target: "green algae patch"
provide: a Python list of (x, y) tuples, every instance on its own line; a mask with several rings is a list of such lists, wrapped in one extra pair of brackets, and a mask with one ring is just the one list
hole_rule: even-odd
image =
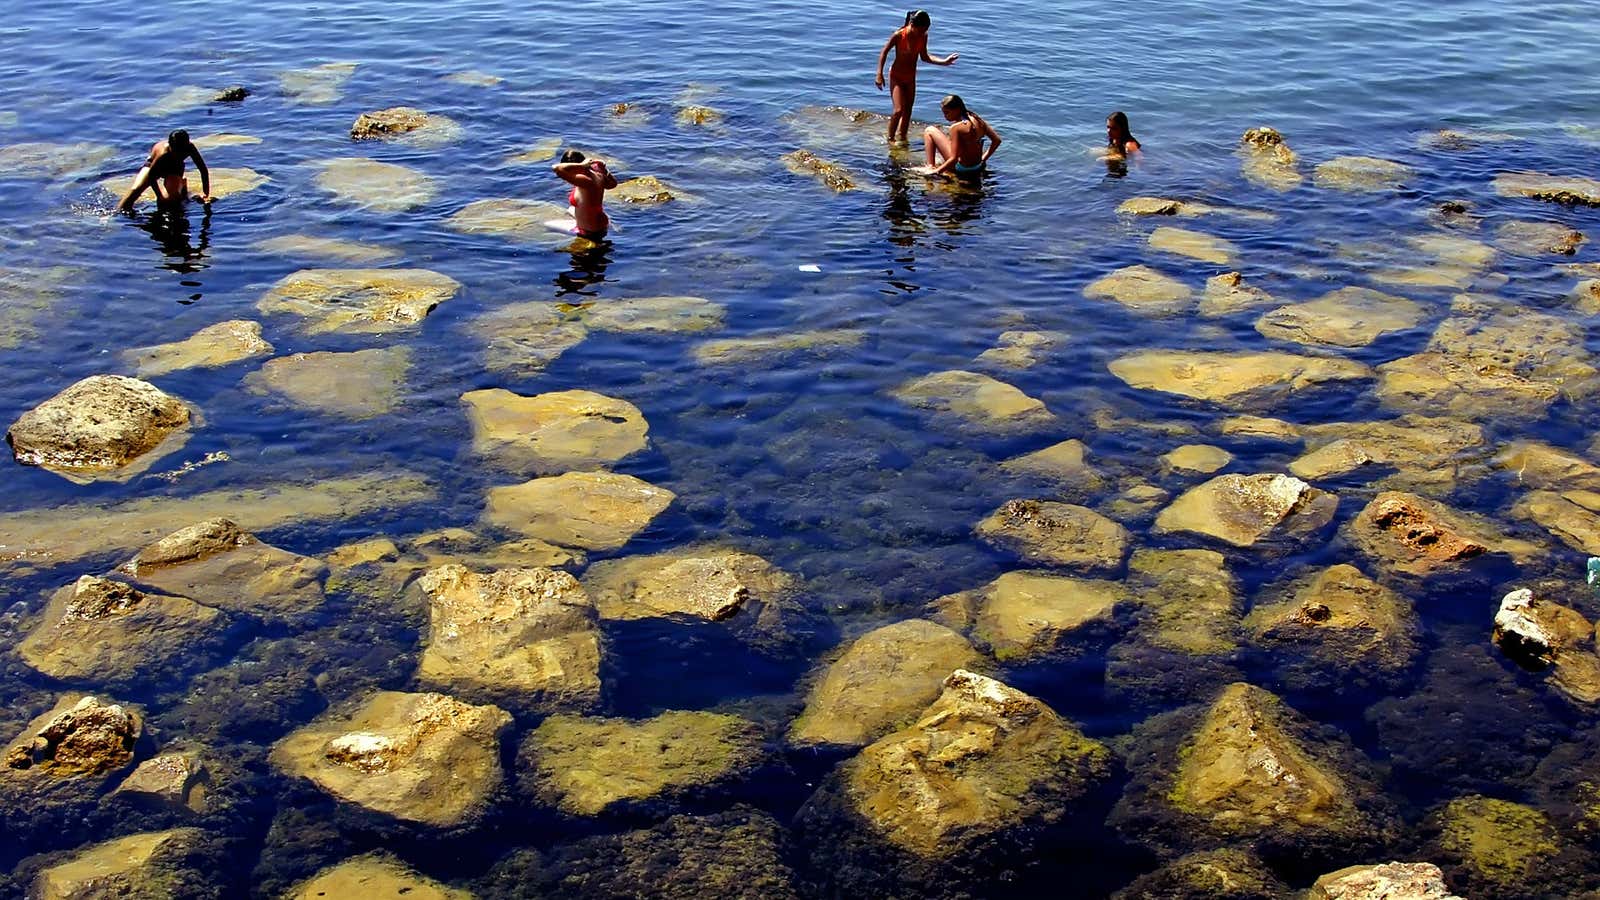
[(1447, 805), (1441, 815), (1440, 848), (1455, 857), (1478, 878), (1503, 886), (1524, 883), (1536, 869), (1559, 855), (1561, 848), (1549, 817), (1539, 810), (1522, 804), (1475, 795), (1456, 799)]

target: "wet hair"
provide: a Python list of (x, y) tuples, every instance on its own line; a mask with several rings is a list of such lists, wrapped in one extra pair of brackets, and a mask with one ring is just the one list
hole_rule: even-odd
[(179, 129), (171, 132), (167, 139), (169, 146), (176, 148), (184, 148), (191, 145), (191, 140), (187, 130)]
[(562, 156), (560, 160), (563, 163), (581, 163), (586, 161), (585, 155), (581, 152), (575, 149), (568, 149)]
[(941, 102), (940, 106), (941, 110), (949, 110), (953, 109), (963, 117), (969, 117), (970, 113), (963, 100), (959, 95), (952, 94), (945, 97)]
[(1127, 115), (1121, 111), (1115, 111), (1108, 118), (1108, 147), (1114, 149), (1119, 153), (1126, 153), (1126, 147), (1127, 143), (1136, 141), (1131, 131)]
[(920, 29), (926, 29), (930, 27), (931, 23), (931, 18), (927, 12), (919, 9), (906, 12), (905, 26), (913, 26)]

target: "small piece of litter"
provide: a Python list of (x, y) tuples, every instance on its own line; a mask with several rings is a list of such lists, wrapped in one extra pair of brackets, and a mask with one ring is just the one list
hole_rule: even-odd
[(821, 266), (814, 264), (805, 264), (798, 267), (799, 271), (807, 273), (821, 273)]

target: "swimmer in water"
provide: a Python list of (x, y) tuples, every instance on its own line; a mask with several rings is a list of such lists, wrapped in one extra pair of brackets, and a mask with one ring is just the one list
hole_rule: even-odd
[[(935, 126), (928, 127), (924, 133), (927, 168), (923, 171), (930, 176), (954, 175), (959, 178), (975, 180), (981, 176), (989, 159), (1001, 144), (1002, 138), (985, 120), (968, 110), (962, 98), (951, 94), (942, 101), (941, 109), (947, 121), (952, 123), (947, 136)], [(989, 140), (986, 148), (984, 143), (985, 138)]]
[(208, 168), (197, 148), (193, 145), (187, 132), (183, 130), (174, 130), (166, 139), (153, 145), (150, 154), (136, 176), (134, 182), (117, 206), (119, 212), (129, 212), (146, 189), (154, 190), (159, 208), (170, 209), (179, 206), (189, 195), (185, 169), (185, 161), (192, 158), (201, 178), (201, 201), (206, 204), (213, 202)]
[(1107, 159), (1126, 159), (1142, 150), (1141, 144), (1131, 133), (1128, 118), (1124, 112), (1116, 111), (1107, 118)]
[(577, 224), (576, 233), (581, 237), (596, 241), (603, 239), (609, 230), (610, 223), (602, 205), (605, 190), (616, 188), (619, 183), (601, 160), (589, 160), (578, 150), (567, 150), (553, 169), (556, 175), (573, 186), (569, 194), (569, 201)]
[(959, 53), (940, 58), (930, 55), (927, 43), (927, 34), (932, 20), (926, 11), (917, 10), (907, 13), (905, 25), (892, 34), (880, 52), (875, 86), (882, 91), (885, 86), (884, 67), (890, 50), (895, 49), (895, 59), (890, 71), (888, 81), (893, 107), (888, 125), (887, 136), (890, 143), (906, 141), (915, 103), (917, 63), (919, 59), (935, 65), (950, 66), (957, 61)]

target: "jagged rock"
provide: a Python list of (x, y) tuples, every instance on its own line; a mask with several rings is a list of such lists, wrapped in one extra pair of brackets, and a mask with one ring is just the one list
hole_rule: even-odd
[(941, 621), (967, 631), (1000, 662), (1026, 661), (1066, 649), (1074, 642), (1103, 638), (1111, 626), (1118, 605), (1127, 599), (1127, 590), (1117, 582), (1057, 576), (1045, 572), (1021, 571), (1006, 573), (984, 587), (943, 597), (933, 603)]
[(1318, 187), (1348, 192), (1366, 193), (1396, 190), (1402, 188), (1406, 182), (1415, 177), (1415, 171), (1409, 167), (1394, 161), (1369, 157), (1348, 156), (1333, 159), (1318, 165), (1314, 173), (1314, 180)]
[(258, 371), (246, 376), (244, 384), (252, 393), (279, 396), (293, 405), (326, 414), (357, 420), (377, 417), (391, 412), (401, 401), (400, 392), (411, 370), (411, 350), (406, 347), (389, 347), (347, 352), (300, 353), (268, 360)]
[(682, 199), (683, 195), (663, 182), (657, 176), (641, 176), (621, 182), (617, 187), (608, 191), (606, 197), (617, 202), (637, 205), (655, 205)]
[(1194, 305), (1192, 288), (1148, 266), (1136, 265), (1117, 270), (1089, 284), (1083, 292), (1090, 299), (1111, 300), (1136, 311), (1153, 315), (1178, 315), (1189, 311)]
[(1308, 451), (1289, 465), (1290, 472), (1303, 479), (1314, 480), (1339, 477), (1372, 466), (1395, 469), (1398, 475), (1388, 481), (1407, 485), (1450, 484), (1462, 475), (1466, 454), (1481, 447), (1485, 440), (1482, 428), (1475, 424), (1417, 416), (1406, 416), (1390, 421), (1335, 423), (1303, 426), (1296, 431), (1305, 438)]
[(1327, 384), (1371, 379), (1373, 371), (1363, 364), (1349, 360), (1268, 352), (1149, 350), (1122, 356), (1109, 365), (1111, 373), (1132, 387), (1169, 393), (1232, 407), (1279, 403), (1298, 392)]
[(1425, 317), (1425, 309), (1414, 301), (1364, 288), (1342, 288), (1313, 301), (1279, 307), (1264, 314), (1257, 322), (1256, 330), (1265, 337), (1314, 346), (1359, 347), (1366, 346), (1386, 334), (1415, 328)]
[(138, 377), (147, 378), (193, 368), (216, 368), (274, 352), (274, 346), (262, 339), (261, 324), (252, 321), (231, 320), (203, 328), (185, 340), (124, 351), (122, 359), (134, 368)]
[(269, 757), (274, 766), (289, 776), (306, 779), (339, 799), (399, 819), (443, 829), (466, 825), (480, 817), (503, 780), (498, 748), (502, 732), (511, 724), (511, 717), (496, 706), (473, 706), (439, 694), (386, 692), (377, 692), (348, 714), (329, 713), (274, 744)]
[(526, 397), (501, 389), (471, 391), (462, 396), (474, 430), (474, 451), (511, 470), (538, 474), (606, 468), (646, 448), (648, 425), (637, 407), (624, 401), (584, 390), (561, 391)]
[(265, 619), (291, 619), (319, 608), (325, 600), (322, 584), (328, 570), (320, 561), (266, 545), (227, 518), (213, 518), (173, 533), (140, 551), (116, 570), (142, 586), (187, 597), (198, 597), (221, 609)]
[(875, 742), (837, 769), (800, 813), (802, 826), (813, 831), (867, 827), (870, 837), (920, 859), (945, 859), (972, 852), (1017, 830), (1059, 822), (1072, 804), (1106, 779), (1110, 772), (1110, 753), (1037, 699), (995, 680), (960, 669), (946, 678), (943, 692), (915, 723)]
[(1536, 489), (1600, 491), (1600, 467), (1579, 456), (1558, 448), (1535, 441), (1521, 440), (1506, 444), (1492, 461), (1492, 465), (1511, 474), (1518, 483)]
[(1199, 315), (1209, 318), (1221, 317), (1253, 308), (1272, 304), (1277, 302), (1272, 295), (1259, 287), (1245, 283), (1242, 273), (1235, 271), (1213, 276), (1208, 279), (1199, 304)]
[(904, 383), (891, 393), (895, 398), (909, 405), (954, 418), (980, 430), (999, 433), (1027, 432), (1050, 426), (1056, 421), (1042, 401), (1027, 395), (1013, 386), (981, 374), (957, 370), (929, 374)]
[(1233, 455), (1227, 451), (1217, 447), (1208, 445), (1186, 445), (1177, 448), (1161, 457), (1162, 462), (1168, 467), (1179, 472), (1205, 474), (1212, 474), (1232, 463)]
[(1571, 548), (1590, 555), (1600, 555), (1600, 493), (1584, 490), (1570, 490), (1565, 492), (1539, 491), (1531, 493), (1518, 502), (1513, 510), (1517, 516), (1535, 522)]
[(1106, 485), (1105, 477), (1087, 460), (1087, 448), (1081, 440), (1071, 439), (1003, 462), (999, 468), (1009, 473), (1045, 479), (1070, 492), (1084, 496), (1100, 492)]
[(532, 302), (512, 304), (496, 308), (476, 318), (471, 325), (471, 332), (485, 343), (484, 364), (488, 371), (522, 377), (535, 376), (587, 337), (588, 329), (581, 323), (563, 316), (548, 302)]
[(555, 244), (567, 244), (574, 237), (565, 224), (571, 218), (567, 208), (550, 202), (511, 198), (493, 198), (473, 201), (446, 220), (446, 225), (456, 231), (466, 234), (496, 236), (510, 241)]
[(1275, 191), (1286, 192), (1296, 189), (1303, 183), (1303, 178), (1298, 169), (1298, 159), (1281, 134), (1274, 129), (1265, 126), (1247, 130), (1242, 137), (1240, 151), (1242, 172), (1245, 178), (1255, 184)]
[(459, 565), (446, 565), (427, 572), (417, 581), (429, 601), (431, 626), (418, 671), (418, 680), (471, 696), (483, 696), (515, 704), (529, 704), (543, 711), (582, 709), (599, 702), (602, 642), (593, 603), (573, 575), (546, 568), (512, 569), (480, 576)]
[(520, 485), (490, 489), (485, 517), (492, 524), (559, 545), (592, 550), (610, 550), (622, 547), (669, 506), (677, 495), (631, 476), (608, 473), (571, 472), (558, 476), (535, 479)]
[(1237, 248), (1230, 242), (1214, 236), (1186, 229), (1165, 226), (1157, 228), (1150, 236), (1148, 242), (1152, 249), (1179, 255), (1218, 265), (1229, 265), (1237, 255)]
[(5, 747), (3, 759), (6, 772), (14, 782), (19, 777), (48, 777), (56, 779), (108, 775), (126, 768), (133, 761), (136, 745), (143, 733), (143, 718), (135, 708), (103, 702), (95, 696), (69, 693), (62, 696), (52, 709), (31, 720), (21, 734)]
[(1522, 563), (1537, 556), (1540, 551), (1536, 545), (1506, 536), (1486, 520), (1413, 494), (1389, 491), (1378, 494), (1346, 528), (1347, 535), (1362, 552), (1381, 567), (1401, 574), (1423, 578), (1455, 571), (1479, 557), (1489, 554), (1505, 554)]
[(1579, 612), (1536, 595), (1533, 590), (1524, 588), (1511, 592), (1504, 597), (1494, 619), (1493, 640), (1507, 655), (1523, 667), (1534, 671), (1551, 670), (1551, 683), (1566, 696), (1580, 704), (1600, 703), (1600, 655), (1597, 651), (1595, 625)]
[(1286, 683), (1297, 690), (1342, 689), (1349, 684), (1394, 682), (1411, 666), (1420, 651), (1420, 623), (1410, 604), (1396, 593), (1372, 580), (1353, 566), (1341, 564), (1321, 570), (1272, 592), (1275, 599), (1259, 601), (1243, 622), (1257, 646), (1274, 654), (1277, 668)]
[(288, 893), (284, 900), (473, 900), (474, 895), (468, 891), (451, 888), (416, 873), (398, 860), (383, 853), (373, 853), (351, 859), (323, 870)]
[(998, 346), (981, 353), (974, 361), (1017, 369), (1031, 368), (1043, 362), (1046, 354), (1068, 340), (1068, 336), (1060, 332), (1026, 331), (1004, 331), (999, 337)]
[(265, 314), (294, 314), (306, 319), (305, 331), (310, 334), (338, 332), (382, 334), (416, 327), (440, 304), (454, 297), (462, 285), (453, 279), (427, 269), (306, 269), (287, 276), (271, 288), (256, 305)]
[(429, 204), (438, 195), (438, 185), (433, 177), (410, 167), (364, 158), (341, 157), (320, 162), (321, 171), (314, 180), (318, 187), (333, 194), (337, 200), (372, 212), (387, 213), (405, 212)]
[(121, 582), (86, 575), (54, 593), (38, 626), (16, 645), (18, 654), (34, 670), (63, 681), (123, 686), (194, 667), (214, 655), (226, 637), (227, 620), (220, 611), (185, 598), (142, 591)]
[(721, 122), (724, 115), (719, 111), (710, 107), (701, 105), (686, 105), (680, 107), (675, 119), (680, 126), (693, 127), (715, 126)]
[(798, 150), (781, 156), (781, 161), (790, 172), (797, 175), (814, 178), (826, 187), (838, 194), (857, 190), (855, 181), (848, 169), (836, 163), (826, 160), (807, 150)]
[(861, 747), (911, 722), (941, 694), (943, 682), (954, 670), (975, 668), (982, 659), (964, 637), (945, 627), (920, 618), (880, 627), (854, 640), (839, 658), (826, 667), (810, 689), (804, 710), (789, 728), (788, 742), (796, 747)]
[(1263, 542), (1288, 543), (1301, 541), (1319, 532), (1331, 522), (1338, 505), (1338, 498), (1285, 474), (1222, 475), (1187, 491), (1157, 517), (1154, 530), (1158, 533), (1193, 533), (1213, 538), (1238, 547), (1251, 547)]
[(1600, 206), (1600, 180), (1576, 176), (1558, 176), (1529, 172), (1504, 172), (1494, 178), (1493, 186), (1496, 192), (1502, 196), (1531, 198), (1569, 206)]
[(319, 258), (353, 265), (389, 263), (400, 259), (402, 255), (399, 251), (369, 243), (300, 234), (293, 234), (258, 241), (254, 246), (259, 251), (294, 258)]
[(802, 353), (820, 358), (857, 348), (867, 337), (866, 332), (858, 329), (839, 328), (787, 333), (780, 333), (707, 341), (696, 346), (693, 352), (697, 361), (703, 365), (743, 365)]
[(1091, 570), (1119, 568), (1127, 554), (1130, 536), (1124, 527), (1085, 507), (1050, 501), (1020, 499), (1007, 502), (976, 526), (978, 537), (1032, 562)]
[(520, 768), (527, 773), (527, 787), (541, 800), (571, 815), (596, 816), (618, 807), (707, 790), (746, 775), (760, 765), (764, 754), (762, 730), (754, 723), (736, 716), (706, 712), (673, 711), (641, 721), (560, 715), (551, 717), (529, 734), (521, 749)]
[(182, 895), (183, 885), (196, 879), (199, 873), (184, 870), (183, 862), (201, 838), (202, 832), (192, 827), (134, 834), (95, 845), (54, 866), (45, 869), (36, 876), (29, 895), (31, 900), (97, 900), (113, 898), (120, 900), (159, 900)]
[(1583, 233), (1557, 223), (1526, 221), (1510, 221), (1501, 225), (1496, 234), (1496, 243), (1505, 250), (1527, 256), (1557, 255), (1572, 256), (1587, 240)]
[(1552, 864), (1561, 852), (1560, 837), (1545, 812), (1523, 804), (1476, 795), (1453, 799), (1436, 815), (1440, 831), (1437, 842), (1441, 854), (1457, 864), (1449, 868), (1452, 878), (1463, 885), (1470, 896), (1484, 896), (1487, 892), (1536, 888), (1529, 896), (1553, 896), (1536, 887), (1555, 888), (1544, 868)]
[(339, 101), (343, 84), (354, 74), (359, 64), (350, 62), (335, 62), (308, 68), (286, 71), (279, 76), (280, 88), (292, 103), (302, 105), (329, 105)]
[(151, 465), (157, 458), (181, 448), (192, 416), (187, 404), (146, 382), (120, 376), (95, 375), (79, 381), (22, 415), (8, 430), (5, 437), (18, 463), (42, 468), (81, 484), (101, 479), (126, 480)]
[(1188, 854), (1138, 879), (1114, 896), (1114, 900), (1282, 900), (1290, 895), (1289, 889), (1251, 853), (1234, 849), (1222, 849)]
[(585, 572), (584, 581), (602, 619), (623, 620), (677, 616), (684, 616), (711, 621), (723, 621), (740, 613), (748, 605), (771, 605), (780, 601), (795, 588), (795, 579), (759, 556), (727, 549), (711, 547), (616, 559), (594, 564)]
[(350, 136), (353, 141), (402, 139), (410, 143), (426, 146), (435, 146), (450, 143), (460, 138), (462, 130), (458, 124), (447, 117), (410, 107), (395, 107), (361, 114), (351, 127)]
[(203, 765), (195, 755), (187, 753), (167, 753), (143, 761), (113, 792), (118, 795), (142, 799), (173, 809), (184, 810), (198, 814), (206, 811), (206, 774)]
[(663, 296), (608, 301), (584, 308), (579, 312), (581, 322), (592, 330), (625, 333), (651, 333), (660, 334), (699, 333), (721, 329), (727, 310), (724, 306), (704, 298), (689, 296)]
[(1312, 887), (1306, 900), (1463, 900), (1451, 893), (1439, 868), (1431, 863), (1411, 863), (1392, 862), (1383, 864), (1353, 866), (1321, 876)]

